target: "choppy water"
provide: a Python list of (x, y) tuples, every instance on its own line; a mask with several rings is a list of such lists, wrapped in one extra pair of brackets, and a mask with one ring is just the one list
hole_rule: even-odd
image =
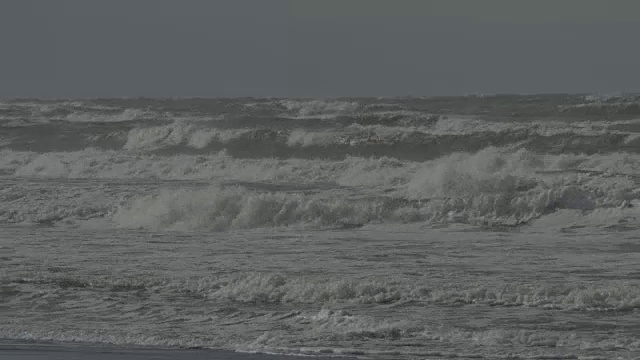
[(391, 99), (176, 99), (16, 100), (0, 102), (0, 229), (2, 296), (0, 338), (213, 348), (264, 352), (351, 355), (381, 359), (446, 358), (545, 358), (632, 359), (640, 356), (640, 190), (640, 96), (603, 97), (554, 95)]

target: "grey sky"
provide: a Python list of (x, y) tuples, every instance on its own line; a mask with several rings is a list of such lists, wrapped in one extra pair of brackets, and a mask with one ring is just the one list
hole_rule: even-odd
[(640, 28), (640, 0), (258, 0), (3, 0), (0, 4), (0, 96), (92, 97), (97, 96), (363, 96), (436, 95), (508, 92), (640, 92), (640, 49), (637, 45)]

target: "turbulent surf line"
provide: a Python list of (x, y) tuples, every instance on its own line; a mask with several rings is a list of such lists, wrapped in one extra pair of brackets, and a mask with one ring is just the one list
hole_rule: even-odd
[[(343, 161), (261, 160), (237, 160), (223, 152), (212, 156), (183, 155), (167, 156), (123, 154), (112, 151), (89, 150), (80, 152), (39, 154), (27, 152), (3, 151), (0, 171), (4, 174), (3, 219), (9, 223), (88, 216), (98, 217), (116, 214), (116, 223), (128, 227), (172, 228), (179, 225), (184, 229), (207, 229), (225, 230), (248, 227), (302, 225), (324, 226), (378, 222), (472, 223), (489, 226), (520, 225), (561, 210), (571, 210), (587, 213), (617, 213), (621, 222), (633, 215), (640, 195), (633, 169), (640, 167), (640, 157), (630, 154), (604, 155), (600, 157), (540, 155), (524, 150), (489, 148), (474, 154), (460, 153), (422, 163), (391, 159), (351, 158)], [(40, 205), (46, 198), (28, 192), (28, 186), (19, 185), (26, 179), (40, 180), (34, 184), (45, 190), (58, 184), (77, 184), (80, 188), (58, 193), (56, 200), (49, 199), (47, 207)], [(123, 189), (132, 178), (139, 181), (128, 183), (146, 189), (142, 195), (133, 197)], [(89, 201), (90, 206), (79, 205), (100, 192), (114, 194), (105, 201)], [(94, 192), (82, 193), (93, 186)], [(123, 198), (131, 202), (125, 207)]]
[(640, 215), (640, 103), (637, 95), (594, 96), (574, 95), (476, 95), (463, 97), (299, 99), (261, 98), (213, 99), (12, 99), (0, 101), (0, 289), (2, 296), (0, 335), (2, 342), (63, 342), (69, 346), (137, 346), (218, 349), (242, 352), (370, 359), (635, 359), (640, 349), (640, 282), (638, 278)]

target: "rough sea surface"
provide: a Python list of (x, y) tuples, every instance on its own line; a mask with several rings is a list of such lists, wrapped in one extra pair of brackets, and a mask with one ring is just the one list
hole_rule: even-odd
[(0, 103), (0, 337), (6, 341), (49, 341), (214, 349), (264, 353), (353, 356), (371, 359), (638, 359), (640, 353), (640, 96), (505, 95), (438, 98), (328, 99), (177, 99), (5, 100)]

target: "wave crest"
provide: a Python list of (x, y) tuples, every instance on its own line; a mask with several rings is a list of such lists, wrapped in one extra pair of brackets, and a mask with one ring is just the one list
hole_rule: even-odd
[(154, 229), (184, 230), (207, 229), (218, 231), (263, 227), (274, 227), (296, 225), (327, 226), (346, 226), (367, 223), (380, 217), (377, 204), (368, 202), (351, 203), (340, 198), (324, 199), (319, 197), (296, 194), (256, 193), (239, 188), (225, 189), (215, 186), (205, 190), (162, 191), (158, 195), (144, 196), (136, 199), (127, 206), (119, 208), (113, 216), (114, 221), (121, 227), (142, 227)]

